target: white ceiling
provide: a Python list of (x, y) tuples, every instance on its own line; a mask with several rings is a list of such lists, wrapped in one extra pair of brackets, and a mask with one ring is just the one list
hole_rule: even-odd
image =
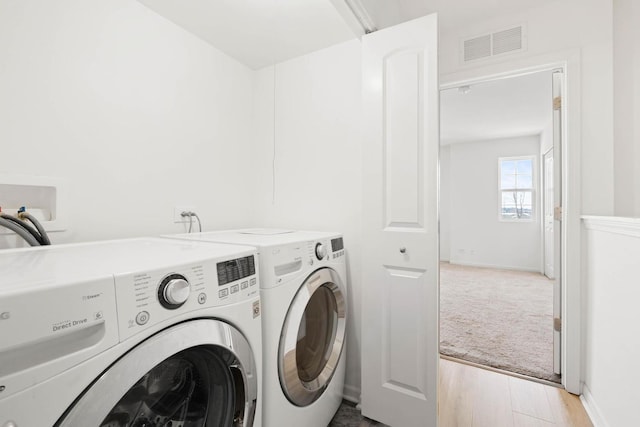
[(541, 72), (533, 74), (472, 85), (466, 94), (455, 88), (442, 91), (440, 96), (441, 134), (441, 143), (445, 144), (493, 139), (517, 136), (538, 134), (551, 122), (551, 72)]
[[(344, 0), (137, 0), (141, 3), (253, 69), (257, 69), (293, 58), (360, 36), (363, 32)], [(441, 31), (453, 28), (461, 28), (475, 21), (493, 18), (497, 15), (541, 6), (545, 4), (568, 0), (359, 0), (366, 9), (376, 27), (380, 29), (438, 11)]]
[(444, 32), (453, 28), (461, 28), (474, 22), (490, 19), (498, 15), (507, 14), (566, 0), (360, 0), (365, 7), (376, 26), (380, 29), (436, 12), (439, 14), (439, 26)]
[[(143, 4), (253, 69), (257, 69), (303, 55), (356, 37), (362, 30), (343, 0), (138, 0)], [(441, 95), (441, 134), (443, 143), (455, 142), (539, 133), (547, 122), (550, 89), (548, 76), (530, 75), (514, 79), (507, 79), (474, 86), (469, 93), (464, 95), (455, 90), (444, 91)], [(377, 28), (383, 28), (438, 11), (441, 29), (463, 26), (475, 20), (489, 19), (500, 13), (507, 13), (561, 0), (361, 0)]]
[(138, 0), (143, 4), (171, 21), (203, 39), (222, 51), (253, 69), (258, 69), (321, 49), (357, 37), (356, 21), (346, 13), (346, 8), (340, 0), (325, 0)]

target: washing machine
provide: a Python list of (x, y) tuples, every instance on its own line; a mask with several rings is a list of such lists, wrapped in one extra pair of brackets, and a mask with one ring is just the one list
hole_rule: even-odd
[(243, 246), (206, 244), (157, 238), (146, 238), (10, 250), (0, 252), (0, 423), (1, 427), (119, 427), (123, 426), (244, 427), (261, 426), (261, 309), (255, 248)]
[(168, 237), (201, 241), (255, 246), (259, 250), (260, 288), (263, 311), (263, 426), (268, 427), (293, 426), (326, 427), (339, 407), (343, 397), (345, 366), (345, 338), (347, 315), (347, 281), (343, 237), (336, 233), (298, 231), (271, 229), (251, 229), (187, 234)]

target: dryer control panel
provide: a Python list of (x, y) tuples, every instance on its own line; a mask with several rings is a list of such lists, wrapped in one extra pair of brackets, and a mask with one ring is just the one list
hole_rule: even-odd
[(292, 280), (301, 275), (305, 275), (318, 268), (331, 264), (344, 264), (345, 256), (344, 246), (342, 237), (336, 237), (265, 247), (260, 248), (260, 267), (262, 274), (261, 287), (266, 289), (278, 286), (287, 281)]
[(342, 257), (345, 255), (343, 239), (342, 237), (339, 237), (331, 239), (331, 258), (334, 259)]
[(185, 313), (213, 307), (231, 304), (255, 298), (259, 295), (258, 273), (254, 254), (243, 257), (210, 261), (176, 267), (169, 271), (161, 270), (124, 274), (115, 276), (120, 338), (124, 340), (149, 327)]

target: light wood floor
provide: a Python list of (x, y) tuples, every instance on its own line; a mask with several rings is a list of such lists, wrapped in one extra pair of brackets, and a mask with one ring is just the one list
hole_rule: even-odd
[[(559, 388), (538, 383), (447, 360), (440, 359), (440, 427), (551, 427), (555, 426), (570, 427), (593, 427), (578, 397)], [(363, 421), (359, 427), (381, 426), (376, 422)]]

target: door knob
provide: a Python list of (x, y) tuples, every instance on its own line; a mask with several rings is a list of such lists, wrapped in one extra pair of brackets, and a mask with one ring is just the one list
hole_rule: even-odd
[(406, 248), (404, 247), (401, 247), (399, 250), (401, 251), (399, 252), (403, 254), (406, 253)]

